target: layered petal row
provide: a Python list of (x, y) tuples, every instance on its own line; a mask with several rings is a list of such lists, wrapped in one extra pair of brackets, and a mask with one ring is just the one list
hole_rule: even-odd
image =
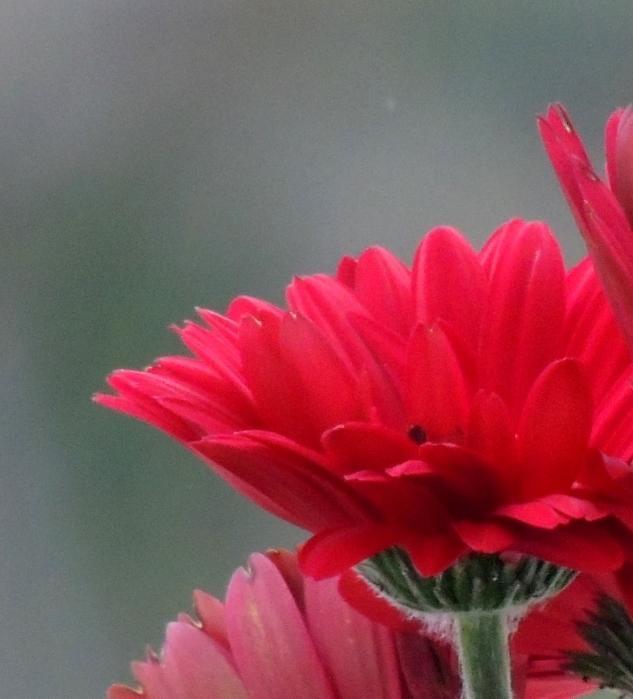
[[(383, 548), (396, 544), (407, 551), (423, 575), (437, 574), (467, 552), (519, 552), (588, 572), (618, 570), (633, 552), (633, 482), (628, 462), (633, 456), (633, 366), (628, 345), (590, 258), (567, 271), (555, 236), (544, 223), (512, 220), (498, 228), (479, 252), (458, 231), (442, 226), (424, 236), (410, 268), (382, 248), (371, 248), (357, 258), (345, 257), (334, 276), (321, 274), (295, 279), (288, 288), (286, 309), (248, 297), (234, 300), (226, 315), (200, 309), (200, 322), (189, 322), (176, 330), (192, 355), (161, 358), (145, 371), (119, 370), (108, 378), (115, 394), (95, 397), (100, 403), (155, 425), (186, 445), (243, 494), (272, 513), (315, 534), (301, 554), (302, 569), (318, 578), (336, 575)], [(550, 140), (556, 145), (566, 132), (562, 126)], [(584, 153), (576, 143), (575, 159)]]

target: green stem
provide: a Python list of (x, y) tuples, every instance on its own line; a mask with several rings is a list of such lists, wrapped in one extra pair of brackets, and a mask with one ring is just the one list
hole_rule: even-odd
[(464, 699), (512, 699), (511, 676), (507, 621), (503, 611), (495, 611), (480, 612), (475, 611), (456, 614), (456, 640), (463, 686)]

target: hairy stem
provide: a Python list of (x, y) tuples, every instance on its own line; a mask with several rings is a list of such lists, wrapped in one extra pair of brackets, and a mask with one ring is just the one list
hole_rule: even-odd
[(464, 696), (464, 699), (512, 699), (510, 658), (508, 640), (509, 634), (506, 615), (503, 611), (482, 612), (474, 611), (455, 615), (456, 630), (456, 645), (459, 657)]

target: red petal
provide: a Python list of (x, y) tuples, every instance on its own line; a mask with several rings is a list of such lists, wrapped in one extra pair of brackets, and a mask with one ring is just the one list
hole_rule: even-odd
[(630, 226), (620, 205), (605, 184), (590, 170), (578, 168), (577, 174), (578, 186), (583, 198), (584, 216), (585, 225), (581, 230), (616, 316), (631, 346), (633, 342), (633, 239)]
[(416, 255), (413, 268), (413, 291), (417, 304), (417, 320), (427, 325), (432, 325), (441, 319), (447, 323), (466, 344), (473, 347), (477, 345), (481, 312), (484, 304), (486, 281), (477, 256), (470, 245), (460, 233), (454, 229), (446, 227), (440, 227), (432, 230), (424, 237)]
[[(540, 120), (541, 135), (551, 161), (574, 214), (611, 303), (630, 345), (633, 345), (633, 295), (631, 291), (633, 283), (633, 237), (624, 211), (615, 196), (593, 171), (583, 146), (562, 107), (557, 106), (550, 109), (545, 119)], [(631, 188), (628, 180), (630, 169), (628, 157), (630, 137), (630, 127), (623, 129), (619, 121), (612, 121), (608, 129), (607, 142), (610, 177), (617, 193), (622, 186), (623, 201), (628, 208)], [(614, 125), (618, 129), (614, 142)]]
[(357, 297), (369, 311), (375, 320), (400, 334), (408, 334), (412, 323), (412, 301), (410, 272), (402, 262), (384, 248), (372, 247), (363, 252), (358, 261), (356, 269), (354, 290)]
[(377, 362), (382, 365), (386, 365), (394, 373), (399, 374), (405, 362), (406, 344), (402, 337), (392, 330), (370, 318), (362, 316), (351, 314), (348, 319), (350, 323)]
[(522, 493), (524, 498), (532, 498), (553, 492), (564, 491), (570, 487), (587, 458), (588, 441), (591, 428), (592, 410), (590, 393), (578, 362), (569, 358), (551, 363), (543, 372), (529, 394), (521, 418), (518, 434), (518, 451), (524, 475)]
[(302, 411), (316, 432), (321, 432), (331, 426), (360, 417), (356, 386), (355, 382), (343, 363), (314, 324), (299, 316), (287, 315), (282, 322), (280, 332), (280, 345), (281, 355), (285, 363), (292, 368), (299, 381)]
[(542, 141), (572, 211), (580, 227), (583, 228), (582, 196), (578, 188), (574, 170), (574, 163), (590, 166), (590, 162), (585, 149), (573, 126), (569, 117), (562, 105), (558, 104), (550, 106), (545, 117), (539, 118), (538, 125)]
[(569, 272), (567, 279), (567, 299), (568, 307), (563, 340), (565, 355), (579, 359), (585, 367), (590, 378), (593, 397), (597, 404), (603, 399), (613, 383), (630, 365), (631, 354), (601, 285), (595, 273), (591, 259), (587, 258)]
[(267, 316), (261, 320), (256, 320), (252, 317), (245, 317), (240, 324), (240, 346), (242, 357), (244, 374), (257, 406), (258, 413), (264, 424), (272, 430), (288, 435), (303, 443), (317, 445), (320, 434), (305, 416), (302, 390), (295, 373), (282, 359), (279, 338), (281, 322), (278, 318)]
[(403, 545), (420, 574), (427, 577), (438, 575), (452, 565), (462, 554), (466, 552), (466, 548), (463, 543), (454, 533), (450, 532), (408, 537), (403, 543)]
[(598, 448), (606, 453), (629, 461), (633, 456), (633, 371), (629, 366), (613, 384), (611, 389), (597, 407), (591, 442)]
[[(286, 519), (307, 529), (317, 531), (321, 529), (346, 525), (365, 520), (372, 514), (369, 506), (344, 482), (325, 468), (320, 456), (281, 436), (271, 433), (251, 431), (205, 439), (193, 445), (197, 452), (217, 464), (216, 470), (236, 486), (238, 490), (269, 510), (272, 502), (276, 508), (275, 513), (284, 512)], [(236, 484), (233, 477), (239, 479)]]
[(322, 579), (339, 574), (364, 560), (396, 543), (399, 534), (393, 528), (378, 524), (370, 524), (348, 528), (325, 531), (312, 537), (301, 549), (299, 555), (299, 560), (301, 568), (305, 574), (318, 579)]
[[(607, 165), (609, 169), (609, 179), (611, 186), (627, 216), (630, 223), (633, 219), (633, 108), (629, 105), (627, 108), (618, 110), (612, 115), (607, 123), (606, 133), (607, 157)], [(613, 142), (613, 134), (615, 130), (615, 142)]]
[(569, 522), (569, 518), (558, 511), (547, 503), (540, 500), (535, 501), (506, 505), (495, 510), (494, 514), (501, 517), (504, 517), (539, 528), (546, 529), (552, 529), (558, 526)]
[(337, 355), (343, 358), (350, 370), (356, 369), (366, 363), (368, 352), (360, 338), (349, 323), (348, 316), (352, 314), (367, 315), (367, 312), (349, 289), (335, 279), (326, 275), (314, 275), (307, 277), (295, 278), (287, 290), (288, 305), (290, 309), (310, 319), (324, 333)]
[(269, 316), (281, 318), (285, 313), (282, 309), (264, 300), (249, 296), (239, 296), (232, 300), (227, 311), (227, 316), (233, 320), (238, 322), (245, 316), (252, 316), (259, 319), (265, 316)]
[(532, 529), (525, 532), (514, 546), (515, 550), (582, 572), (593, 573), (617, 570), (622, 564), (624, 556), (622, 547), (610, 527), (602, 523), (575, 522), (551, 531)]
[(616, 191), (618, 175), (618, 157), (617, 141), (619, 126), (624, 112), (624, 108), (619, 108), (610, 115), (605, 125), (605, 132), (604, 137), (606, 166), (609, 185), (612, 191)]
[(108, 378), (108, 383), (121, 394), (117, 396), (102, 394), (96, 394), (93, 399), (96, 403), (131, 416), (148, 423), (164, 431), (179, 441), (189, 442), (199, 438), (202, 434), (200, 428), (188, 423), (160, 404), (152, 397), (136, 386), (136, 377), (143, 372), (136, 372), (119, 370), (111, 374)]
[(395, 478), (411, 477), (424, 484), (425, 488), (451, 512), (462, 517), (476, 517), (490, 509), (499, 500), (499, 489), (494, 474), (474, 454), (463, 448), (453, 445), (427, 443), (419, 447), (418, 458), (395, 466), (388, 470), (388, 474)]
[(345, 423), (334, 428), (323, 434), (322, 441), (329, 462), (338, 473), (349, 473), (361, 470), (379, 470), (410, 458), (414, 458), (417, 452), (415, 444), (402, 433), (381, 426), (367, 423)]
[(499, 483), (509, 490), (516, 477), (514, 465), (514, 456), (515, 438), (509, 414), (505, 403), (497, 394), (480, 391), (475, 396), (472, 401), (466, 441), (466, 446), (478, 455), (482, 461), (489, 465)]
[(501, 396), (506, 402), (512, 416), (516, 417), (531, 385), (543, 368), (558, 355), (565, 308), (565, 282), (563, 262), (558, 244), (547, 226), (539, 222), (511, 221), (493, 235), (482, 251), (481, 256), (490, 279), (490, 291), (482, 322), (482, 334), (480, 348), (481, 387)]
[(339, 262), (335, 277), (340, 283), (347, 287), (352, 289), (354, 288), (357, 264), (357, 260), (349, 256), (343, 256)]
[(506, 524), (496, 521), (482, 521), (462, 520), (454, 524), (453, 527), (462, 540), (470, 549), (483, 553), (496, 553), (503, 550), (511, 549), (517, 538), (517, 536), (513, 528)]
[(444, 332), (437, 326), (428, 327), (421, 325), (415, 329), (408, 347), (404, 386), (406, 403), (411, 424), (420, 426), (432, 441), (454, 441), (465, 431), (468, 409), (468, 392), (458, 359)]
[(626, 605), (630, 613), (633, 613), (633, 562), (628, 561), (615, 573), (615, 579), (617, 586), (617, 591)]

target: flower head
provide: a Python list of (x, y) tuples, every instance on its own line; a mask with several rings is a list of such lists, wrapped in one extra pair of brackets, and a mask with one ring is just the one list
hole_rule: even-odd
[(411, 269), (381, 247), (368, 249), (358, 259), (344, 258), (335, 276), (321, 274), (295, 279), (287, 290), (288, 310), (253, 298), (237, 298), (224, 315), (200, 309), (202, 324), (188, 323), (177, 331), (193, 357), (166, 356), (145, 371), (118, 370), (108, 378), (117, 395), (97, 395), (98, 402), (156, 425), (186, 445), (242, 493), (275, 514), (316, 534), (301, 551), (302, 568), (316, 577), (335, 575), (390, 546), (403, 548), (422, 575), (436, 575), (467, 553), (519, 552), (582, 571), (619, 569), (631, 548), (633, 485), (626, 461), (633, 456), (633, 368), (627, 346), (588, 258), (567, 272), (556, 239), (544, 223), (515, 220), (500, 227), (478, 253), (454, 228), (436, 228), (423, 238)]
[[(199, 622), (185, 615), (168, 625), (161, 658), (151, 653), (145, 662), (133, 663), (133, 672), (141, 685), (140, 696), (150, 699), (284, 699), (289, 696), (310, 699), (358, 699), (363, 696), (384, 699), (456, 699), (460, 693), (454, 660), (448, 647), (431, 641), (411, 628), (394, 631), (369, 620), (346, 604), (340, 596), (333, 580), (317, 582), (301, 577), (292, 554), (278, 552), (268, 555), (256, 554), (251, 557), (248, 571), (241, 569), (234, 574), (229, 585), (225, 604), (205, 593), (195, 592), (195, 603)], [(140, 699), (137, 691), (118, 685), (109, 690), (108, 699)]]

